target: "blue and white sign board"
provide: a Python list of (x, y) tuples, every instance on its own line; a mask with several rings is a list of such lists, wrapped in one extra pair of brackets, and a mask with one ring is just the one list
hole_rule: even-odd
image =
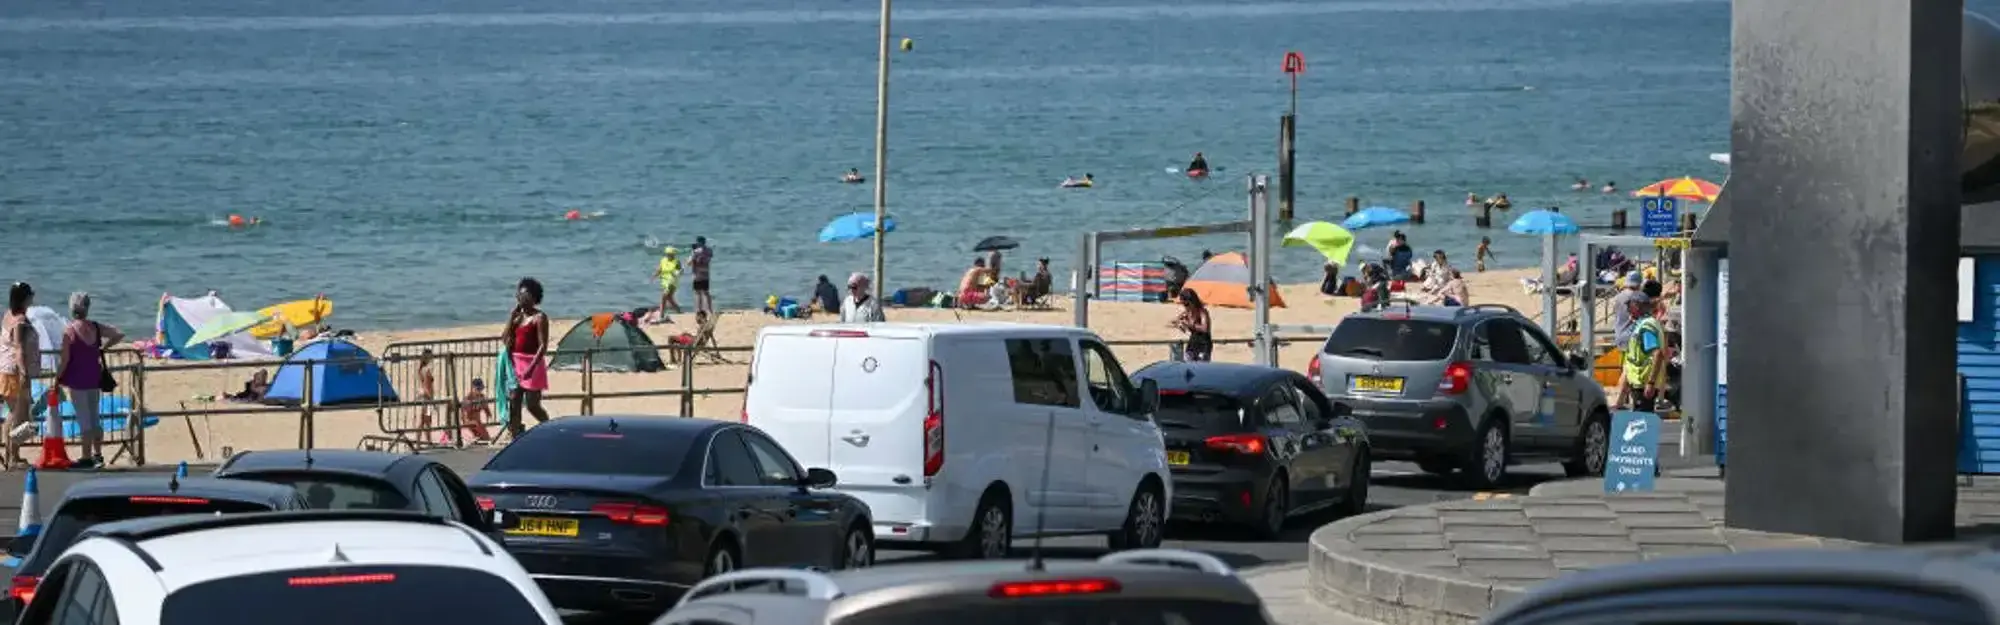
[(1610, 437), (1604, 477), (1605, 493), (1651, 492), (1654, 488), (1662, 421), (1655, 412), (1617, 411), (1612, 414)]
[(1679, 232), (1678, 214), (1679, 200), (1672, 197), (1643, 197), (1642, 202), (1642, 235), (1649, 238), (1667, 238), (1676, 236)]

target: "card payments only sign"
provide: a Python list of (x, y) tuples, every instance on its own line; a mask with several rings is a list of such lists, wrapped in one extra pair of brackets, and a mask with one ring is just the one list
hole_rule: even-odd
[(1613, 412), (1609, 436), (1604, 479), (1604, 490), (1608, 493), (1653, 491), (1657, 466), (1661, 419), (1656, 413), (1628, 411)]

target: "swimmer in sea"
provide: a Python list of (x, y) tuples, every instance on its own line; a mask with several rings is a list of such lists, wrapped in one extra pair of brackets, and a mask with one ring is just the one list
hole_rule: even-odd
[(1601, 188), (1601, 192), (1605, 194), (1617, 193), (1617, 188), (1615, 182), (1608, 182)]
[(1577, 178), (1571, 186), (1571, 189), (1579, 191), (1586, 190), (1590, 187), (1589, 182), (1583, 178)]
[(862, 182), (863, 178), (857, 168), (852, 168), (843, 177), (843, 182), (854, 183)]
[(1199, 172), (1204, 173), (1210, 170), (1209, 166), (1201, 152), (1196, 152), (1185, 171), (1191, 174)]
[(1467, 206), (1476, 206), (1481, 205), (1482, 199), (1475, 193), (1469, 191), (1466, 195), (1465, 204)]

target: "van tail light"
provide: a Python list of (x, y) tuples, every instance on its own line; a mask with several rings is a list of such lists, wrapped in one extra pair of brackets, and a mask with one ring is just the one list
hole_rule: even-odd
[(1318, 386), (1322, 386), (1321, 363), (1320, 355), (1314, 354), (1307, 366), (1307, 376), (1313, 385)]
[(929, 374), (925, 381), (927, 397), (927, 407), (926, 416), (923, 422), (923, 465), (925, 478), (934, 477), (941, 469), (944, 462), (944, 416), (945, 405), (943, 373), (940, 365), (934, 360), (929, 362)]
[(629, 503), (600, 503), (592, 506), (590, 511), (606, 516), (613, 524), (653, 527), (667, 526), (670, 519), (668, 510), (661, 507)]
[(1260, 434), (1233, 434), (1210, 437), (1204, 440), (1205, 447), (1213, 450), (1250, 455), (1260, 455), (1264, 453), (1267, 446), (1266, 438)]
[(11, 580), (11, 584), (8, 596), (23, 605), (29, 603), (33, 598), (39, 580), (39, 576), (14, 576)]
[(994, 598), (1012, 598), (1113, 593), (1120, 591), (1122, 587), (1113, 579), (1080, 579), (1078, 580), (1054, 580), (998, 583), (990, 589), (989, 595)]
[(475, 500), (479, 508), (483, 511), (491, 511), (495, 509), (495, 503), (493, 499), (489, 497), (476, 497)]
[(1452, 363), (1447, 366), (1437, 385), (1437, 391), (1442, 394), (1449, 395), (1459, 395), (1468, 391), (1471, 385), (1472, 367), (1470, 363), (1461, 361)]

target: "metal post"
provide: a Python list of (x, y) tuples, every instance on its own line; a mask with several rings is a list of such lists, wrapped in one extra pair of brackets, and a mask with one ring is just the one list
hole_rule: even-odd
[(315, 446), (314, 435), (314, 371), (317, 361), (306, 359), (303, 372), (301, 400), (301, 415), (299, 439), (300, 443), (300, 449), (311, 449)]
[(1093, 233), (1084, 233), (1080, 238), (1077, 261), (1072, 273), (1073, 308), (1074, 324), (1082, 329), (1088, 327), (1088, 303), (1091, 295), (1087, 285), (1092, 278), (1092, 270), (1097, 262), (1094, 256)]
[(1267, 366), (1276, 366), (1275, 351), (1270, 328), (1270, 224), (1267, 218), (1267, 176), (1254, 174), (1248, 177), (1248, 206), (1250, 229), (1251, 284), (1249, 288), (1254, 307), (1253, 320), (1253, 362)]
[(892, 0), (881, 0), (880, 9), (876, 122), (874, 180), (874, 196), (875, 230), (873, 240), (874, 264), (871, 296), (878, 306), (882, 305), (885, 280), (885, 235), (884, 224), (887, 218), (886, 199), (886, 160), (888, 121), (889, 74)]
[(693, 392), (695, 379), (694, 371), (695, 365), (695, 357), (699, 353), (696, 347), (689, 345), (683, 353), (681, 375), (682, 391), (680, 404), (682, 417), (694, 417), (695, 396)]
[(1588, 237), (1579, 237), (1579, 274), (1586, 274), (1583, 287), (1574, 294), (1579, 310), (1579, 343), (1582, 351), (1594, 364), (1597, 354), (1595, 340), (1595, 312), (1594, 297), (1596, 281), (1595, 266), (1595, 248)]
[[(1543, 236), (1543, 281), (1544, 287), (1542, 295), (1544, 328), (1550, 337), (1557, 335), (1557, 296), (1556, 291), (1557, 271), (1556, 267), (1557, 257), (1556, 235), (1552, 232)], [(1578, 269), (1579, 277), (1590, 278), (1585, 275), (1585, 267), (1580, 264)], [(1584, 284), (1586, 288), (1593, 284), (1594, 280), (1585, 279)]]
[(594, 415), (594, 388), (593, 361), (594, 349), (586, 349), (582, 357), (582, 373), (583, 377), (582, 384), (584, 397), (581, 402), (580, 411), (583, 415)]
[[(143, 419), (146, 414), (146, 384), (145, 375), (146, 367), (144, 354), (140, 354), (138, 359), (133, 379), (134, 383), (134, 410), (127, 415), (127, 428), (134, 430), (137, 438), (134, 454), (134, 462), (136, 466), (144, 466), (146, 462), (146, 430)], [(185, 420), (189, 417), (181, 417)]]
[[(447, 350), (442, 353), (445, 365), (445, 386), (447, 397), (444, 408), (447, 412), (445, 416), (445, 423), (450, 426), (450, 438), (455, 446), (464, 447), (462, 420), (463, 410), (459, 388), (456, 362), (458, 354)], [(378, 408), (378, 419), (380, 412)]]
[(1716, 250), (1690, 247), (1685, 253), (1686, 262), (1682, 269), (1684, 284), (1682, 299), (1682, 338), (1683, 362), (1681, 402), (1683, 425), (1682, 456), (1687, 457), (1711, 453), (1715, 397), (1714, 392), (1717, 348), (1716, 325)]

